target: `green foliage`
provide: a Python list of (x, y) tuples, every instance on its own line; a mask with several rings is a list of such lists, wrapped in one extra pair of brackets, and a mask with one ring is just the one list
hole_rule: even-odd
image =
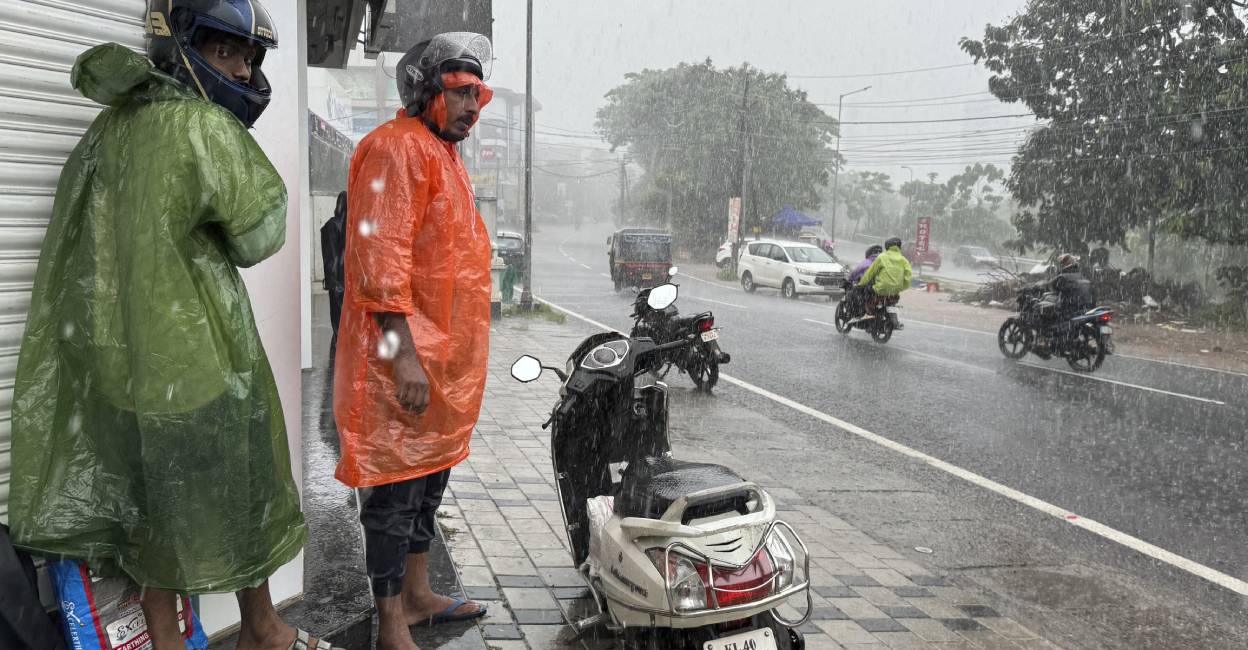
[(1120, 0), (1031, 0), (1024, 11), (1004, 25), (987, 27), (982, 40), (961, 39), (961, 48), (993, 73), (988, 87), (1002, 102), (1024, 104), (1046, 123), (1030, 134), (1013, 161), (1007, 188), (1024, 208), (1014, 217), (1021, 245), (1049, 244), (1063, 250), (1084, 251), (1098, 243), (1121, 244), (1130, 230), (1155, 222), (1162, 230), (1217, 243), (1248, 244), (1248, 196), (1239, 189), (1246, 172), (1244, 150), (1248, 145), (1248, 96), (1245, 27), (1230, 1), (1203, 0), (1124, 3)]
[(731, 268), (719, 269), (715, 277), (719, 280), (724, 281), (736, 281), (737, 279), (736, 275)]
[(930, 174), (927, 182), (917, 180), (904, 183), (898, 191), (908, 202), (899, 228), (887, 232), (903, 232), (912, 237), (915, 221), (920, 217), (931, 217), (933, 221), (933, 238), (944, 242), (999, 247), (1014, 236), (1014, 229), (1000, 215), (1005, 204), (1004, 171), (993, 165), (974, 164), (965, 168), (962, 173), (953, 176), (943, 183), (936, 183), (937, 174)]
[(635, 203), (629, 210), (640, 211), (642, 220), (670, 224), (684, 247), (703, 252), (719, 245), (727, 231), (729, 197), (740, 196), (742, 147), (746, 147), (750, 163), (750, 183), (742, 216), (745, 229), (762, 224), (786, 204), (801, 210), (820, 206), (819, 187), (828, 184), (834, 156), (830, 144), (836, 132), (836, 122), (807, 100), (805, 92), (790, 88), (784, 75), (764, 73), (747, 65), (719, 70), (708, 60), (701, 63), (683, 63), (665, 70), (646, 70), (626, 75), (626, 83), (606, 93), (607, 104), (598, 111), (597, 127), (613, 148), (628, 145), (632, 160), (643, 168), (646, 174), (632, 190)]

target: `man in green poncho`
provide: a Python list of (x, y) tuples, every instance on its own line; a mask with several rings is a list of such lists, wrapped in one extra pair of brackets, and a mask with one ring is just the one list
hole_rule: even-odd
[(247, 130), (268, 103), (271, 90), (260, 69), (266, 49), (277, 46), (271, 18), (255, 0), (153, 0), (147, 20), (147, 59), (118, 44), (103, 44), (80, 55), (70, 79), (82, 95), (107, 106), (70, 156), (62, 172), (36, 278), (14, 389), (11, 523), (15, 545), (33, 552), (84, 560), (104, 572), (120, 572), (146, 588), (142, 602), (155, 650), (182, 648), (174, 595), (237, 591), (242, 618), (238, 649), (330, 648), (279, 620), (268, 593), (268, 576), (297, 555), (307, 538), (291, 468), (281, 404), (238, 267), (254, 266), (280, 249), (285, 239), (286, 192), (281, 178)]

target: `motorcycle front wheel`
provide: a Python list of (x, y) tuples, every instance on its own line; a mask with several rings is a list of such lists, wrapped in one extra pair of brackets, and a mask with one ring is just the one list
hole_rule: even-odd
[(1029, 349), (1029, 331), (1017, 318), (1009, 318), (1002, 325), (998, 334), (998, 342), (999, 348), (1004, 356), (1009, 359), (1016, 360), (1020, 359), (1026, 355)]
[(847, 300), (842, 299), (838, 304), (835, 311), (834, 321), (834, 325), (837, 332), (843, 335), (849, 334), (853, 327), (849, 324), (850, 318), (848, 312)]
[(1077, 372), (1092, 372), (1100, 368), (1105, 358), (1106, 352), (1099, 333), (1084, 326), (1072, 336), (1066, 356), (1067, 364)]

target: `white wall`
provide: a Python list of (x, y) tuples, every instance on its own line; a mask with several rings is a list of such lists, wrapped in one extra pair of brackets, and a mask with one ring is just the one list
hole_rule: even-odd
[[(301, 367), (300, 327), (303, 309), (311, 307), (306, 298), (310, 289), (310, 272), (303, 267), (308, 231), (301, 224), (304, 215), (310, 214), (308, 179), (308, 128), (307, 124), (305, 23), (303, 3), (298, 0), (262, 0), (274, 20), (279, 39), (279, 48), (265, 55), (265, 73), (273, 87), (273, 100), (258, 122), (253, 133), (285, 181), (290, 201), (288, 210), (286, 244), (275, 256), (242, 273), (247, 284), (262, 340), (274, 372), (283, 406), (295, 480), (302, 488)], [(240, 621), (235, 598), (228, 594), (217, 594), (201, 598), (201, 617), (206, 630), (210, 635)], [(280, 603), (303, 593), (303, 559), (301, 555), (278, 571), (269, 581), (274, 601)]]

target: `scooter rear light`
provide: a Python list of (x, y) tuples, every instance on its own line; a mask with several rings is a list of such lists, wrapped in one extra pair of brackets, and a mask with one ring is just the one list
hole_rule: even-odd
[(697, 326), (699, 332), (704, 332), (708, 331), (712, 329), (714, 325), (714, 321), (713, 317), (709, 317), (698, 321)]
[(738, 570), (730, 572), (725, 569), (716, 571), (714, 577), (714, 588), (718, 603), (721, 608), (755, 602), (771, 595), (773, 591), (775, 568), (770, 555), (765, 548), (760, 548), (747, 565)]
[(1106, 312), (1099, 317), (1099, 321), (1104, 322), (1108, 322), (1112, 320), (1112, 312)]
[(676, 552), (668, 552), (662, 548), (648, 549), (647, 554), (666, 581), (671, 599), (671, 607), (678, 612), (688, 612), (708, 609), (712, 602), (711, 590), (707, 587), (708, 579), (708, 570), (706, 564)]

